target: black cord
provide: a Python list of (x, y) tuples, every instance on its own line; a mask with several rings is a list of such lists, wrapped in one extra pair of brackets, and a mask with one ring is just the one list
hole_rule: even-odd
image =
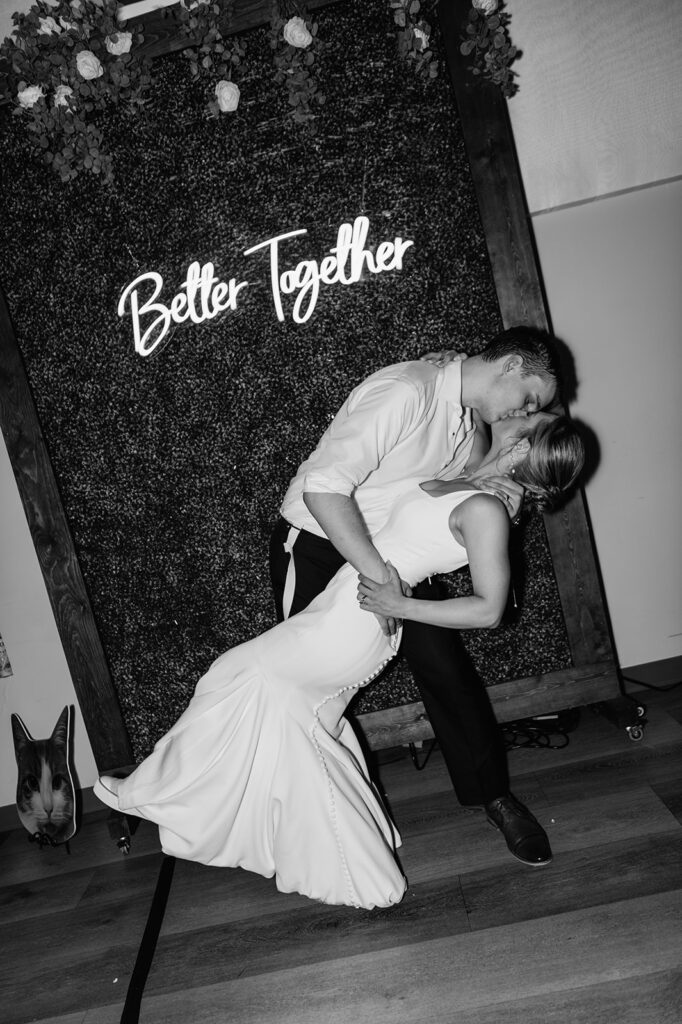
[(628, 676), (622, 675), (622, 679), (625, 681), (637, 684), (646, 688), (660, 692), (668, 692), (675, 689), (682, 684), (682, 679), (676, 682), (666, 686), (660, 686), (642, 681)]
[(150, 970), (163, 920), (172, 880), (175, 860), (172, 856), (164, 855), (144, 932), (130, 980), (122, 1013), (119, 1024), (138, 1024), (142, 998), (148, 974)]
[(531, 720), (522, 720), (517, 722), (505, 723), (502, 728), (506, 751), (522, 748), (545, 749), (561, 749), (567, 746), (570, 741), (569, 737), (563, 729), (557, 728), (549, 730), (544, 728)]

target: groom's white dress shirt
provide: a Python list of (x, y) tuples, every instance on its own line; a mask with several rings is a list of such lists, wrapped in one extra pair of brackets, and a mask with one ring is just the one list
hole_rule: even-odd
[(282, 517), (293, 526), (324, 537), (323, 531), (303, 501), (303, 492), (336, 493), (355, 497), (370, 537), (383, 526), (396, 499), (413, 485), (432, 478), (451, 479), (461, 474), (469, 458), (475, 431), (471, 411), (461, 406), (461, 361), (457, 359), (442, 367), (423, 361), (406, 362), (379, 370), (355, 388), (336, 415), (311, 456), (301, 464), (287, 491), (281, 509)]

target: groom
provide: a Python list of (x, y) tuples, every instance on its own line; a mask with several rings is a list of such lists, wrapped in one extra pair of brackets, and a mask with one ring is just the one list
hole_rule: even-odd
[[(381, 369), (358, 386), (342, 406), (310, 457), (304, 461), (288, 487), (270, 543), (270, 570), (279, 620), (304, 609), (347, 560), (359, 573), (380, 581), (388, 579), (388, 569), (371, 540), (385, 522), (396, 499), (413, 485), (431, 478), (452, 479), (462, 474), (470, 456), (477, 429), (501, 419), (537, 412), (554, 401), (557, 385), (556, 361), (546, 334), (518, 326), (496, 336), (482, 352), (472, 357), (459, 356), (443, 365), (426, 361), (409, 362)], [(467, 655), (456, 630), (405, 621), (401, 650), (415, 678), (460, 803), (469, 806), (483, 805), (489, 821), (501, 831), (512, 854), (528, 865), (544, 865), (553, 858), (548, 839), (538, 821), (510, 792), (505, 747), (484, 686)], [(491, 478), (489, 484), (505, 502), (512, 519), (520, 508), (523, 490), (506, 478)], [(414, 588), (413, 597), (432, 600), (442, 596), (438, 582), (428, 580)], [(395, 622), (381, 622), (385, 632), (395, 632)]]

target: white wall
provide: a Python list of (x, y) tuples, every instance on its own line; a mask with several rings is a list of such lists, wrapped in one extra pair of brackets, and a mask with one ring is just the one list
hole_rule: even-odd
[(603, 0), (597, 6), (554, 0), (509, 0), (512, 39), (524, 52), (517, 65), (520, 92), (508, 103), (554, 330), (573, 350), (580, 386), (573, 412), (590, 423), (600, 439), (603, 460), (586, 493), (620, 663), (625, 667), (682, 655), (682, 545), (680, 541), (682, 402), (682, 74), (682, 11), (678, 0)]
[(4, 438), (0, 432), (0, 632), (5, 643), (14, 675), (0, 679), (0, 806), (7, 806), (15, 802), (17, 774), (10, 723), (10, 713), (18, 713), (35, 739), (43, 739), (51, 734), (62, 708), (69, 703), (75, 706), (74, 757), (76, 770), (81, 786), (91, 786), (97, 775), (92, 749), (83, 725), (72, 682), (29, 529), (16, 485)]
[(571, 410), (592, 425), (601, 443), (601, 463), (593, 479), (586, 484), (586, 495), (620, 663), (626, 666), (682, 655), (682, 459), (680, 452), (682, 425), (682, 180), (534, 217), (533, 222), (555, 332), (568, 342), (574, 354), (579, 381), (578, 399)]
[(677, 176), (682, 172), (682, 4), (677, 0), (601, 0), (597, 4), (575, 0), (508, 0), (506, 8), (511, 15), (511, 37), (523, 53), (516, 65), (520, 89), (509, 105), (517, 148), (521, 158), (528, 206), (534, 212), (590, 199)]
[(27, 11), (32, 5), (32, 0), (0, 0), (0, 39), (3, 40), (11, 34), (13, 28), (12, 17), (13, 12)]

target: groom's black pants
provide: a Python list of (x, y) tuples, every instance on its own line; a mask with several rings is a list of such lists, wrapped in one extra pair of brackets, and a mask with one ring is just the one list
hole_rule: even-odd
[[(502, 737), (485, 688), (461, 642), (458, 631), (405, 621), (401, 650), (416, 681), (459, 800), (464, 805), (484, 804), (508, 792), (509, 784), (506, 755)], [(329, 541), (306, 531), (299, 531), (293, 546), (295, 585), (290, 615), (300, 611), (322, 590), (345, 561)], [(289, 551), (285, 549), (290, 529), (290, 525), (280, 518), (273, 531), (270, 544), (270, 569), (278, 620), (284, 619), (283, 598), (290, 559)], [(439, 584), (425, 581), (414, 588), (413, 597), (439, 599), (443, 596)]]

